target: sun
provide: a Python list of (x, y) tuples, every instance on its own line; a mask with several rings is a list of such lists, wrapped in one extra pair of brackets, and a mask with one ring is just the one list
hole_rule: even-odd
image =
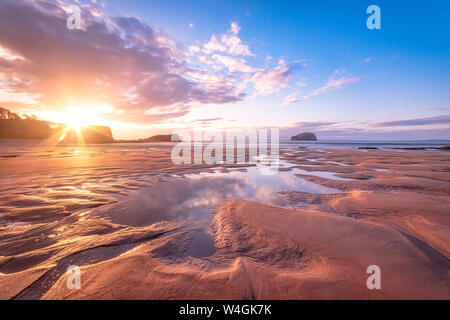
[(104, 121), (103, 115), (113, 112), (115, 109), (108, 105), (91, 105), (89, 106), (73, 106), (67, 107), (63, 110), (57, 112), (53, 118), (57, 122), (63, 123), (69, 127), (76, 128), (92, 125), (101, 125)]
[(64, 119), (61, 121), (64, 123), (68, 126), (72, 128), (79, 129), (80, 127), (87, 126), (92, 123), (92, 119), (91, 115), (90, 115), (82, 109), (70, 109), (64, 113)]

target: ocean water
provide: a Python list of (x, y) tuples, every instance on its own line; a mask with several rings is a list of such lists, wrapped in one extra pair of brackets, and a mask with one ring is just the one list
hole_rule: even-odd
[(450, 140), (330, 140), (308, 141), (296, 141), (280, 140), (280, 146), (288, 147), (297, 146), (311, 147), (344, 148), (375, 147), (380, 149), (403, 148), (439, 148), (445, 146), (450, 146)]

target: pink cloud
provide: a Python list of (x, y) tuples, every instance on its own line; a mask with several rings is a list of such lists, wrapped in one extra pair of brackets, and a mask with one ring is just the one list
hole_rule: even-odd
[(316, 96), (320, 94), (339, 89), (349, 84), (354, 83), (359, 81), (361, 79), (358, 77), (351, 77), (341, 76), (340, 78), (336, 79), (332, 77), (329, 79), (325, 85), (313, 91), (309, 96)]
[(217, 35), (212, 35), (208, 43), (204, 44), (203, 49), (203, 53), (210, 54), (214, 52), (226, 52), (229, 54), (236, 55), (253, 56), (253, 55), (248, 46), (242, 43), (242, 40), (238, 36), (239, 30), (240, 32), (240, 27), (237, 22), (232, 22), (229, 30), (219, 38)]
[(247, 64), (245, 60), (238, 58), (231, 57), (217, 54), (214, 54), (212, 57), (214, 60), (224, 65), (228, 68), (230, 72), (245, 72), (243, 73), (253, 72), (255, 69), (251, 67)]
[(219, 41), (216, 36), (217, 35), (212, 35), (208, 43), (204, 44), (203, 47), (203, 52), (207, 54), (210, 54), (216, 51), (223, 52), (224, 52), (227, 50), (226, 46)]
[[(302, 101), (311, 97), (313, 97), (330, 91), (337, 90), (349, 84), (358, 82), (360, 79), (360, 77), (350, 77), (343, 75), (338, 78), (336, 78), (337, 75), (346, 73), (346, 70), (338, 70), (337, 68), (327, 82), (321, 87), (310, 92), (310, 93), (300, 96), (300, 92), (295, 92), (288, 95), (284, 98), (284, 105), (295, 103)], [(304, 81), (300, 81), (296, 85), (303, 87), (307, 85)]]
[(296, 65), (280, 65), (272, 69), (259, 69), (252, 74), (248, 76), (246, 76), (244, 80), (252, 82), (255, 88), (262, 94), (270, 94), (276, 92), (282, 88), (288, 87), (291, 76), (292, 71), (295, 69)]
[[(229, 81), (213, 86), (197, 81), (188, 75), (196, 70), (185, 60), (185, 54), (171, 38), (159, 31), (156, 31), (140, 19), (133, 17), (110, 17), (96, 8), (86, 4), (82, 5), (83, 30), (69, 30), (66, 26), (67, 12), (62, 8), (61, 3), (67, 5), (66, 1), (27, 1), (1, 0), (0, 5), (0, 45), (4, 52), (0, 57), (0, 76), (4, 82), (4, 86), (34, 97), (37, 103), (36, 108), (57, 109), (68, 104), (87, 105), (94, 103), (109, 103), (117, 109), (125, 110), (123, 115), (110, 114), (116, 120), (143, 122), (156, 118), (149, 110), (156, 109), (159, 115), (170, 117), (186, 114), (191, 103), (232, 103), (242, 99), (242, 93)], [(173, 113), (173, 105), (179, 106)]]
[(299, 98), (299, 93), (297, 92), (295, 92), (288, 95), (284, 98), (284, 105), (296, 103), (301, 101), (301, 98)]

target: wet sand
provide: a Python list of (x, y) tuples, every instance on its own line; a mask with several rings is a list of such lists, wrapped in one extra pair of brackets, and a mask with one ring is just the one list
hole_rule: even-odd
[[(443, 151), (402, 151), (335, 149), (317, 150), (311, 149), (283, 150), (281, 171), (273, 178), (260, 176), (254, 167), (231, 165), (219, 167), (204, 165), (175, 166), (170, 162), (170, 147), (117, 145), (80, 147), (3, 149), (0, 164), (0, 299), (450, 299), (450, 217), (450, 153)], [(366, 285), (368, 265), (378, 265), (381, 269), (381, 290), (369, 290)], [(66, 268), (75, 264), (81, 268), (81, 290), (68, 290)]]

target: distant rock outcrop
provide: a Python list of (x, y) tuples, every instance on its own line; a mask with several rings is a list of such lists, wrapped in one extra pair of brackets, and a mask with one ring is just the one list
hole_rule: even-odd
[(317, 141), (317, 138), (315, 134), (310, 132), (304, 132), (297, 135), (291, 137), (291, 141)]
[(180, 137), (176, 134), (169, 134), (167, 135), (155, 135), (148, 138), (135, 140), (116, 140), (116, 142), (121, 143), (137, 143), (156, 142), (181, 142), (181, 141)]
[(174, 134), (171, 134), (167, 135), (156, 135), (145, 139), (141, 139), (144, 140), (146, 142), (180, 142), (181, 140), (178, 135)]

